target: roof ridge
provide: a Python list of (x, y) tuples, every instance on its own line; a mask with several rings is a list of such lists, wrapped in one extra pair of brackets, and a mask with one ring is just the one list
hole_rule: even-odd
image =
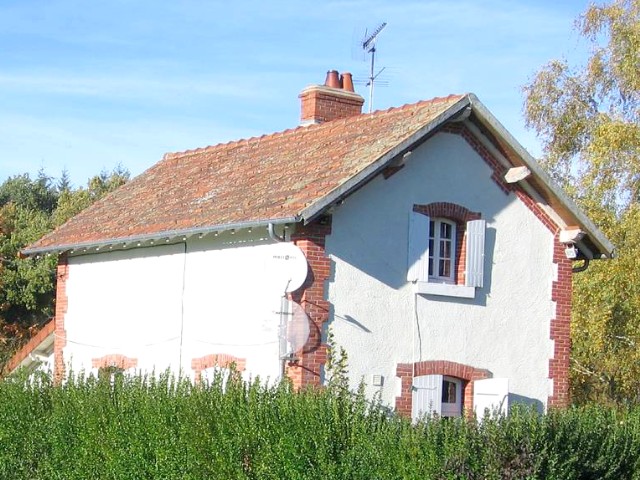
[(198, 148), (175, 152), (168, 152), (163, 155), (162, 160), (177, 159), (203, 153), (225, 147), (230, 148), (236, 145), (247, 144), (254, 141), (263, 140), (269, 140), (283, 136), (293, 134), (303, 129), (329, 128), (327, 126), (332, 126), (349, 121), (363, 121), (376, 115), (380, 115), (398, 110), (404, 110), (427, 104), (431, 105), (441, 103), (445, 103), (456, 98), (462, 98), (469, 94), (464, 94), (452, 94), (442, 97), (434, 97), (430, 99), (420, 100), (413, 103), (405, 103), (403, 105), (361, 114), (348, 117), (340, 118), (318, 124), (302, 125), (271, 133), (261, 135), (238, 139)]

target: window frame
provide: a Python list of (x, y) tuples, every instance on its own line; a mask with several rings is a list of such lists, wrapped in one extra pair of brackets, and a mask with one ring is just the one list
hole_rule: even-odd
[[(429, 227), (428, 268), (428, 281), (439, 283), (455, 284), (458, 263), (457, 254), (457, 234), (458, 226), (457, 222), (447, 218), (439, 217), (430, 218)], [(443, 275), (439, 272), (442, 261), (449, 261), (449, 275)], [(442, 225), (446, 225), (450, 227), (449, 237), (442, 238)], [(443, 242), (447, 242), (449, 246), (449, 256), (443, 255), (442, 250)], [(433, 272), (438, 269), (438, 273)]]
[(449, 383), (455, 386), (455, 402), (445, 402), (443, 398), (441, 401), (441, 417), (458, 417), (462, 416), (462, 400), (463, 382), (460, 378), (448, 376), (443, 376), (442, 381), (442, 395), (444, 398), (445, 392), (445, 384)]

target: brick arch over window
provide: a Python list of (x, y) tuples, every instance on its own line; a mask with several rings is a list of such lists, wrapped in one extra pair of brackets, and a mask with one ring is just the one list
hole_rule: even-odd
[(430, 217), (442, 217), (450, 219), (462, 224), (472, 220), (477, 220), (481, 218), (481, 213), (471, 211), (463, 206), (454, 203), (444, 202), (437, 202), (424, 205), (413, 205), (413, 211), (427, 215)]
[(238, 373), (246, 370), (246, 359), (227, 354), (212, 354), (201, 357), (192, 359), (191, 367), (195, 374), (195, 382), (200, 382), (202, 373), (203, 370), (217, 366), (221, 368), (228, 368), (233, 365)]
[(422, 362), (397, 364), (396, 374), (401, 380), (401, 395), (396, 398), (396, 412), (410, 417), (412, 413), (412, 388), (414, 376), (433, 375), (440, 375), (454, 377), (463, 380), (463, 385), (462, 408), (469, 413), (473, 411), (473, 381), (489, 378), (491, 377), (490, 371), (484, 369), (480, 369), (467, 365), (449, 361), (420, 361)]
[(126, 370), (132, 368), (136, 368), (138, 364), (137, 358), (132, 358), (119, 354), (111, 354), (101, 357), (92, 359), (92, 367), (100, 369), (100, 368), (115, 367), (119, 369)]
[(424, 205), (413, 205), (413, 211), (434, 218), (444, 218), (452, 220), (456, 223), (456, 240), (455, 255), (456, 261), (455, 284), (460, 285), (465, 285), (466, 244), (465, 240), (466, 230), (466, 223), (473, 220), (477, 220), (481, 219), (481, 213), (471, 211), (465, 207), (458, 204), (446, 202), (437, 202)]

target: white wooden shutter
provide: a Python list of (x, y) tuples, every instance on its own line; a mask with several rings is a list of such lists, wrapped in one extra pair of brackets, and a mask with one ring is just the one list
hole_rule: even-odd
[(443, 375), (426, 375), (414, 377), (413, 381), (412, 404), (412, 418), (415, 420), (427, 414), (441, 414), (442, 385), (443, 379)]
[(492, 415), (499, 412), (501, 414), (506, 416), (508, 412), (508, 399), (509, 391), (507, 378), (492, 378), (488, 379), (478, 380), (474, 381), (474, 393), (473, 397), (474, 411), (478, 419), (482, 419), (487, 411)]
[(466, 254), (465, 285), (473, 287), (482, 287), (484, 274), (484, 259), (485, 237), (486, 224), (485, 220), (473, 220), (466, 223)]
[(428, 275), (429, 237), (429, 229), (430, 219), (428, 216), (411, 211), (409, 221), (408, 252), (408, 263), (407, 280), (412, 282), (419, 281), (428, 281)]

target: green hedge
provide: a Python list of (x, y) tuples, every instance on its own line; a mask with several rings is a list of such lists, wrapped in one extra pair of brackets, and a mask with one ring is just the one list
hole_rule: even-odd
[(218, 379), (211, 385), (195, 385), (168, 376), (103, 379), (76, 377), (57, 387), (45, 376), (29, 381), (12, 378), (0, 382), (0, 479), (11, 479), (327, 479), (615, 479), (640, 478), (640, 408), (622, 411), (596, 407), (556, 411), (544, 416), (525, 409), (514, 409), (508, 418), (478, 422), (461, 419), (446, 420), (428, 419), (415, 425), (390, 413), (383, 407), (367, 403), (362, 396), (328, 391), (307, 391), (295, 394), (286, 383), (272, 387)]

